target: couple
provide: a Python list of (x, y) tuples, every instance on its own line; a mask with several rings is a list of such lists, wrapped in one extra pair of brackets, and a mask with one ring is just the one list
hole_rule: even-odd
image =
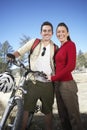
[[(41, 26), (40, 35), (41, 33), (42, 39), (40, 40), (40, 44), (37, 45), (34, 50), (30, 57), (30, 62), (32, 70), (37, 70), (42, 71), (47, 74), (47, 79), (42, 78), (38, 77), (34, 77), (34, 81), (33, 82), (30, 76), (29, 79), (31, 79), (31, 80), (27, 80), (25, 86), (25, 87), (29, 93), (26, 94), (24, 98), (24, 115), (22, 129), (20, 130), (25, 130), (28, 117), (29, 113), (30, 112), (34, 110), (36, 105), (37, 99), (40, 99), (42, 102), (42, 111), (45, 115), (45, 118), (46, 130), (52, 130), (52, 108), (54, 101), (54, 90), (55, 88), (57, 103), (59, 116), (62, 124), (63, 130), (82, 130), (81, 119), (80, 120), (79, 107), (77, 93), (77, 86), (74, 80), (73, 79), (71, 72), (75, 69), (76, 61), (76, 48), (75, 43), (71, 41), (69, 34), (68, 26), (64, 23), (59, 23), (56, 29), (56, 35), (61, 44), (61, 46), (57, 51), (55, 55), (54, 43), (51, 39), (53, 34), (53, 26), (50, 22), (46, 21)], [(16, 58), (23, 55), (30, 50), (35, 40), (36, 39), (33, 39), (29, 41), (23, 46), (16, 51), (15, 50), (14, 54)], [(53, 81), (55, 85), (55, 87), (54, 88)], [(56, 44), (56, 48), (58, 48), (57, 46)]]

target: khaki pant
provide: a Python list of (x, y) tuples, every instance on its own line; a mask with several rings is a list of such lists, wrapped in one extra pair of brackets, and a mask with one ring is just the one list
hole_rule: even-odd
[(59, 82), (57, 83), (55, 87), (56, 96), (58, 108), (58, 110), (61, 121), (63, 129), (64, 130), (83, 130), (83, 129), (80, 117), (79, 108), (77, 93), (78, 91), (77, 86), (75, 82), (76, 81), (71, 80), (73, 81)]

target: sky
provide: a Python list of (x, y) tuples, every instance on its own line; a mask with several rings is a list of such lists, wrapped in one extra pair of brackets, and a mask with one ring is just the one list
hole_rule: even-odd
[(40, 31), (41, 24), (45, 21), (48, 21), (52, 23), (54, 28), (54, 33), (52, 39), (58, 46), (60, 46), (60, 42), (58, 40), (56, 36), (56, 28), (59, 23), (62, 22), (66, 23), (69, 29), (70, 36), (73, 42), (74, 41), (76, 43), (77, 51), (78, 53), (80, 49), (83, 53), (87, 52), (87, 9), (87, 0), (0, 0), (0, 43), (4, 43), (7, 40), (13, 48), (15, 50), (17, 50), (20, 46), (20, 38), (23, 38), (23, 35), (25, 35), (31, 38), (41, 38)]

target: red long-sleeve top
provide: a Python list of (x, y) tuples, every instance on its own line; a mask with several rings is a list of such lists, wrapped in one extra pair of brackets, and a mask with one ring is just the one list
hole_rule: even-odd
[(72, 73), (71, 72), (75, 69), (76, 63), (76, 48), (75, 43), (71, 41), (68, 41), (62, 45), (58, 51), (55, 57), (56, 69), (55, 75), (51, 77), (51, 80), (54, 81), (66, 81), (73, 80)]

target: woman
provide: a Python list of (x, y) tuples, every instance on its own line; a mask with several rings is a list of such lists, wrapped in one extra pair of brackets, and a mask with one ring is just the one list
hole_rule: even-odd
[(75, 69), (76, 63), (76, 47), (74, 42), (70, 40), (69, 31), (67, 25), (64, 23), (59, 23), (56, 30), (56, 35), (61, 44), (61, 46), (57, 53), (55, 57), (56, 68), (56, 72), (54, 76), (48, 76), (48, 80), (54, 81), (58, 81), (55, 88), (56, 94), (57, 103), (58, 107), (59, 114), (61, 121), (63, 129), (64, 130), (83, 130), (80, 117), (79, 109), (78, 98), (77, 93), (78, 91), (76, 83), (73, 79), (72, 75), (72, 71)]

